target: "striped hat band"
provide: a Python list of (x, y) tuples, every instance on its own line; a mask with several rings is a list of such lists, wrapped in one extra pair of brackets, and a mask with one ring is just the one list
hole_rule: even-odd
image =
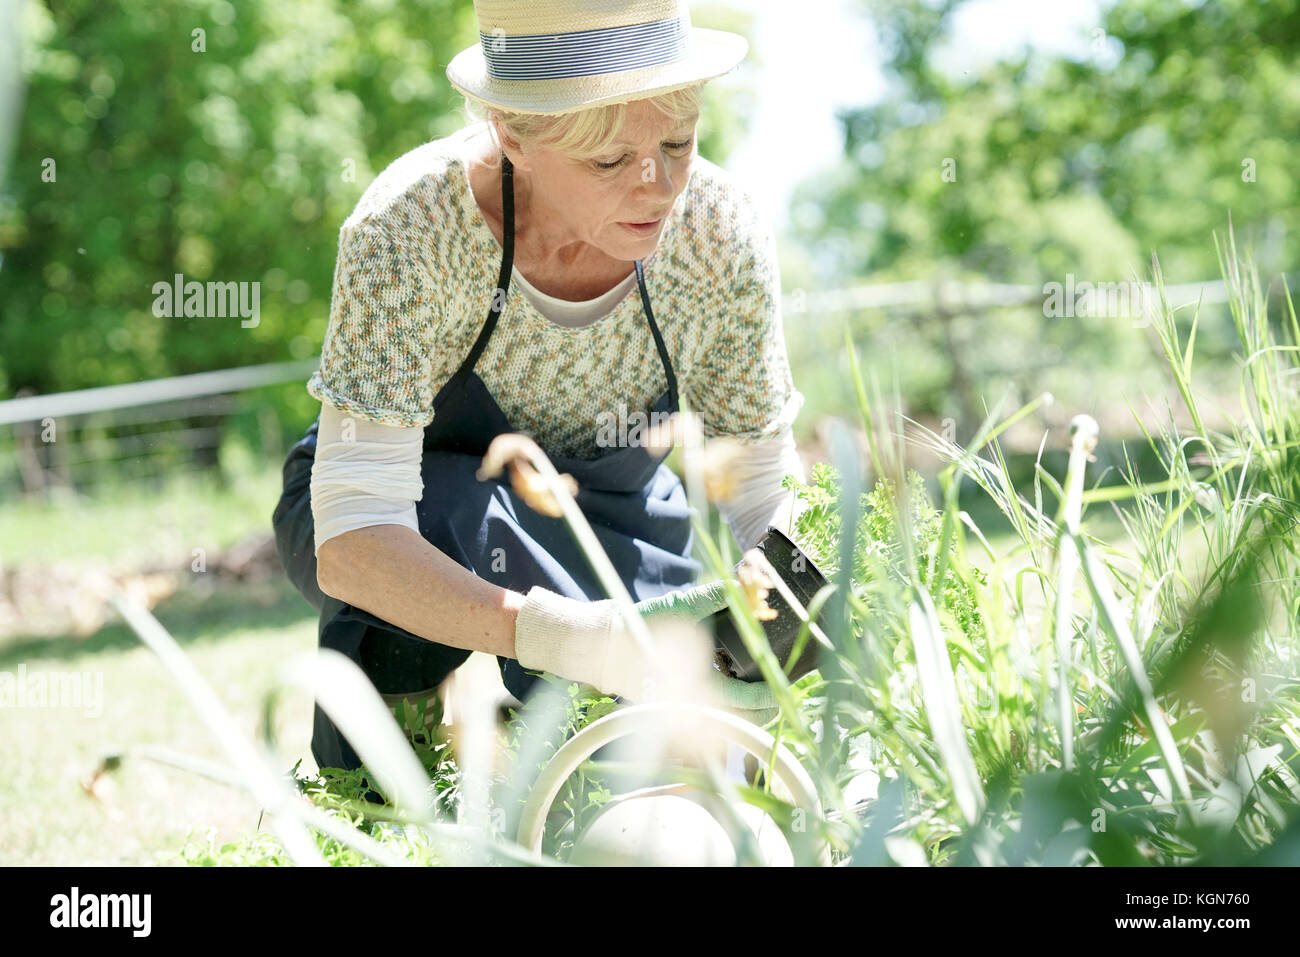
[(499, 27), (488, 33), (479, 33), (488, 76), (501, 80), (515, 81), (544, 80), (613, 73), (675, 62), (687, 57), (690, 33), (689, 23), (682, 16), (655, 21), (572, 32), (511, 35)]

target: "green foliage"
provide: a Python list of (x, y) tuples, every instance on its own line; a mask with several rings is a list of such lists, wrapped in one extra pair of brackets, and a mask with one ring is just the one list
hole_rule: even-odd
[[(296, 788), (325, 813), (353, 827), (415, 863), (430, 865), (439, 863), (424, 846), (402, 840), (401, 831), (387, 823), (393, 811), (373, 788), (365, 768), (353, 769), (323, 768), (313, 775), (300, 772), (301, 758), (288, 773)], [(205, 829), (199, 837), (192, 834), (174, 857), (168, 856), (159, 863), (180, 863), (192, 866), (289, 866), (294, 863), (276, 837), (260, 828), (256, 832), (216, 845), (215, 829)], [(414, 742), (416, 752), (431, 775), (431, 787), (438, 796), (438, 806), (446, 813), (452, 813), (458, 774), (454, 760), (445, 751), (445, 745)], [(372, 866), (374, 862), (365, 855), (325, 834), (313, 831), (317, 847), (326, 863), (332, 866)]]
[[(844, 238), (850, 259), (834, 264), (850, 274), (952, 263), (1004, 281), (1035, 281), (1067, 272), (1121, 280), (1144, 268), (1149, 250), (1159, 248), (1166, 267), (1181, 276), (1210, 277), (1218, 266), (1204, 240), (1231, 212), (1240, 229), (1295, 225), (1292, 198), (1300, 189), (1281, 131), (1300, 126), (1300, 101), (1293, 95), (1294, 65), (1300, 53), (1297, 1), (1213, 0), (1194, 6), (1157, 0), (1127, 0), (1103, 11), (1100, 34), (1080, 33), (1077, 47), (1060, 56), (1031, 49), (958, 76), (946, 70), (942, 49), (966, 0), (864, 0), (886, 46), (893, 87), (886, 101), (844, 113), (846, 174), (824, 198), (828, 229), (810, 239)], [(1271, 242), (1262, 268), (1277, 269), (1296, 258)], [(863, 230), (859, 218), (865, 206), (879, 219), (879, 227)], [(956, 181), (941, 178), (945, 157), (956, 162)]]
[[(987, 281), (1040, 286), (1051, 281), (1123, 282), (1146, 274), (1156, 248), (1167, 271), (1185, 281), (1213, 279), (1219, 266), (1205, 238), (1231, 217), (1239, 232), (1254, 241), (1262, 271), (1277, 272), (1297, 262), (1300, 178), (1285, 131), (1300, 129), (1295, 63), (1300, 59), (1300, 3), (1215, 0), (1193, 4), (1162, 0), (1133, 0), (1105, 5), (1098, 33), (1079, 32), (1076, 46), (1060, 54), (1031, 47), (962, 72), (949, 67), (948, 45), (962, 45), (955, 18), (975, 6), (965, 0), (863, 0), (885, 50), (888, 92), (880, 101), (842, 112), (845, 150), (837, 166), (801, 187), (793, 201), (791, 244), (809, 263), (808, 289), (894, 281)], [(941, 305), (912, 314), (861, 310), (848, 317), (866, 360), (897, 380), (912, 414), (956, 419), (959, 435), (968, 436), (990, 401), (1012, 388), (1019, 402), (1044, 391), (1105, 422), (1106, 397), (1140, 382), (1159, 387), (1146, 330), (1127, 316), (1048, 317), (1033, 303), (1021, 308), (968, 309)], [(1201, 354), (1225, 361), (1234, 346), (1223, 309), (1213, 308), (1202, 330)], [(832, 342), (792, 342), (796, 362), (820, 369)], [(844, 395), (811, 396), (809, 406), (831, 415)], [(836, 377), (820, 374), (809, 381), (814, 390), (826, 390)]]
[(791, 533), (801, 548), (826, 574), (833, 574), (838, 570), (839, 492), (836, 472), (829, 463), (817, 462), (812, 465), (807, 486), (788, 475), (782, 478), (782, 487), (793, 491), (804, 504), (803, 510), (796, 518)]
[[(416, 855), (417, 847), (400, 840), (400, 833), (388, 824), (397, 811), (377, 788), (365, 766), (355, 769), (323, 768), (311, 776), (300, 771), (301, 760), (289, 773), (298, 790), (325, 812), (339, 818), (417, 863), (436, 864), (437, 860)], [(564, 719), (552, 729), (530, 726), (519, 712), (512, 710), (504, 731), (504, 752), (510, 772), (496, 783), (499, 797), (515, 774), (535, 778), (558, 749), (571, 736), (618, 706), (613, 700), (590, 689), (544, 674), (543, 679), (562, 689), (566, 696)], [(590, 823), (611, 795), (605, 774), (584, 767), (567, 781), (555, 801), (545, 826), (543, 852), (564, 859), (572, 849), (574, 836)], [(460, 771), (449, 742), (437, 733), (430, 736), (424, 732), (426, 701), (397, 710), (394, 715), (430, 779), (436, 809), (445, 820), (457, 820), (460, 796)], [(217, 847), (213, 831), (190, 839), (177, 853), (177, 862), (198, 866), (276, 866), (293, 864), (274, 836), (261, 830)], [(316, 834), (318, 847), (328, 863), (337, 866), (370, 866), (372, 860), (326, 835)], [(520, 748), (532, 735), (546, 738), (542, 759), (531, 770), (518, 767)], [(441, 707), (435, 700), (434, 728), (441, 728)], [(499, 839), (513, 839), (513, 835), (498, 835)]]
[[(229, 841), (216, 845), (216, 828), (208, 828), (203, 830), (200, 836), (191, 835), (175, 855), (162, 855), (159, 864), (177, 863), (193, 866), (292, 866), (292, 861), (278, 841), (270, 833), (259, 831), (235, 841)], [(360, 865), (362, 861), (348, 861), (342, 858), (348, 852), (341, 848), (342, 854), (337, 863), (351, 863)]]
[[(903, 535), (909, 535), (912, 553), (932, 558), (917, 565), (920, 584), (929, 587), (942, 524), (941, 513), (932, 506), (922, 474), (913, 469), (906, 473), (905, 520), (900, 522), (900, 498), (891, 479), (880, 477), (870, 493), (861, 494), (860, 518), (851, 579), (860, 588), (864, 603), (870, 608), (871, 602), (866, 586), (879, 575), (878, 568), (885, 568), (900, 581), (906, 581), (906, 550)], [(840, 481), (835, 467), (825, 462), (813, 464), (806, 486), (787, 474), (781, 482), (805, 505), (793, 523), (792, 537), (830, 579), (839, 573), (841, 536)], [(978, 638), (983, 629), (972, 588), (988, 585), (983, 571), (973, 568), (970, 582), (949, 574), (943, 582), (941, 607), (956, 621), (964, 634)]]
[[(321, 340), (328, 311), (337, 228), (378, 168), (447, 128), (458, 102), (437, 78), (452, 51), (472, 41), (464, 15), (469, 5), (445, 0), (347, 4), (318, 0), (233, 5), (222, 0), (161, 4), (133, 1), (108, 7), (85, 0), (54, 5), (28, 0), (23, 4), (26, 92), (19, 146), (0, 207), (0, 282), (6, 313), (0, 336), (7, 387), (54, 391), (312, 355)], [(237, 318), (162, 319), (152, 314), (153, 285), (180, 272), (189, 280), (261, 281), (261, 322), (245, 329)]]
[[(513, 772), (534, 779), (549, 762), (559, 748), (576, 733), (617, 708), (617, 702), (595, 690), (544, 673), (541, 679), (563, 691), (566, 699), (564, 715), (559, 725), (549, 728), (530, 726), (519, 712), (512, 709), (506, 731), (506, 755)], [(612, 794), (608, 786), (608, 776), (590, 768), (588, 762), (565, 782), (551, 807), (543, 833), (543, 852), (564, 860), (572, 850), (575, 839), (596, 816)], [(519, 767), (520, 754), (526, 740), (536, 737), (544, 740), (543, 755), (533, 768)], [(520, 798), (520, 811), (527, 798), (526, 791)]]
[[(1084, 491), (1082, 501), (1116, 502), (1126, 537), (1108, 542), (1057, 526), (1042, 505), (1042, 484), (1059, 493), (1062, 485), (1040, 472), (1031, 501), (1012, 484), (995, 437), (1007, 423), (980, 430), (991, 457), (919, 428), (910, 437), (950, 461), (939, 483), (950, 494), (958, 477), (971, 478), (1008, 518), (1018, 539), (1009, 551), (986, 548), (980, 571), (966, 556), (966, 525), (951, 493), (939, 514), (937, 541), (950, 540), (948, 571), (965, 583), (983, 629), (942, 628), (954, 670), (946, 676), (923, 656), (930, 640), (917, 601), (934, 588), (921, 580), (934, 555), (919, 547), (903, 557), (901, 574), (879, 575), (875, 568), (898, 568), (896, 551), (868, 564), (870, 590), (849, 595), (851, 620), (821, 672), (829, 680), (786, 719), (837, 730), (835, 739), (804, 755), (847, 828), (827, 830), (841, 855), (858, 863), (1174, 865), (1282, 862), (1292, 855), (1300, 813), (1300, 686), (1291, 678), (1299, 655), (1300, 497), (1290, 466), (1300, 412), (1295, 391), (1273, 387), (1296, 372), (1300, 340), (1289, 295), (1282, 295), (1276, 322), (1255, 270), (1241, 260), (1231, 237), (1222, 252), (1231, 308), (1241, 338), (1243, 414), (1228, 435), (1205, 429), (1191, 375), (1194, 334), (1166, 308), (1154, 324), (1193, 427), (1138, 420), (1167, 475), (1148, 485), (1129, 468), (1120, 487)], [(838, 543), (836, 493), (829, 470), (815, 473), (801, 541), (823, 554)], [(960, 806), (961, 755), (968, 752), (978, 775), (979, 801), (973, 815)], [(872, 534), (898, 535), (889, 491), (871, 503), (881, 518)], [(960, 747), (941, 747), (939, 730), (955, 705), (961, 716)], [(919, 540), (935, 541), (929, 507), (910, 505)], [(863, 417), (873, 449), (889, 447), (864, 404)], [(1077, 577), (1060, 572), (1068, 548), (1082, 555)], [(1067, 610), (1061, 635), (1052, 630), (1058, 606)], [(849, 802), (869, 789), (874, 801)]]

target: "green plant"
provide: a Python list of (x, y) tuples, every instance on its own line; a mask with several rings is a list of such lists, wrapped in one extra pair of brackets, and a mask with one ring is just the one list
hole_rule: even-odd
[[(905, 548), (901, 536), (910, 533), (912, 551), (929, 558), (917, 567), (921, 585), (930, 586), (942, 525), (942, 515), (930, 502), (923, 476), (913, 468), (906, 472), (906, 495), (899, 495), (892, 478), (880, 477), (871, 492), (861, 496), (860, 517), (851, 579), (856, 586), (869, 583), (879, 566), (895, 577), (904, 576)], [(792, 525), (791, 534), (798, 545), (827, 575), (834, 576), (840, 569), (838, 546), (841, 536), (839, 502), (842, 492), (838, 471), (830, 463), (814, 463), (807, 485), (788, 475), (783, 479), (783, 487), (792, 490), (804, 506)], [(988, 584), (982, 569), (971, 568), (971, 581), (950, 575), (943, 580), (941, 608), (951, 616), (963, 634), (975, 639), (984, 629), (972, 589)], [(909, 514), (900, 522), (900, 511), (904, 506)]]
[[(1190, 431), (1138, 421), (1167, 469), (1164, 479), (1144, 483), (1131, 467), (1115, 484), (1083, 487), (1094, 431), (1077, 422), (1069, 471), (1063, 483), (1039, 467), (1031, 493), (1015, 489), (997, 442), (1000, 431), (1034, 411), (1040, 399), (1000, 422), (992, 415), (965, 449), (900, 417), (901, 430), (888, 428), (881, 398), (857, 379), (863, 423), (878, 476), (874, 500), (837, 485), (828, 469), (815, 470), (809, 487), (798, 489), (809, 507), (795, 527), (802, 544), (838, 572), (852, 553), (853, 580), (833, 658), (822, 666), (823, 683), (789, 719), (828, 729), (819, 746), (806, 752), (826, 795), (844, 794), (854, 779), (871, 778), (875, 800), (833, 809), (840, 827), (827, 829), (839, 855), (859, 862), (1176, 864), (1282, 860), (1300, 817), (1300, 689), (1293, 677), (1297, 663), (1298, 493), (1294, 457), (1300, 430), (1300, 400), (1288, 383), (1300, 370), (1294, 309), (1284, 289), (1280, 343), (1257, 274), (1240, 260), (1230, 238), (1222, 257), (1233, 319), (1243, 347), (1242, 417), (1231, 435), (1206, 430), (1190, 380), (1196, 317), (1184, 345), (1175, 314), (1164, 301), (1154, 326), (1194, 427)], [(996, 550), (956, 503), (956, 486), (966, 477), (992, 499), (1014, 530), (1011, 545)], [(906, 441), (917, 441), (950, 460), (939, 476), (941, 507), (933, 511), (899, 465)], [(1084, 511), (1099, 503), (1115, 509), (1128, 542), (1103, 542), (1088, 532)], [(846, 535), (840, 517), (859, 513), (857, 533)], [(1055, 516), (1044, 505), (1045, 492), (1059, 501)], [(907, 508), (888, 509), (908, 487)], [(951, 671), (934, 654), (947, 648)]]
[[(560, 721), (538, 721), (512, 709), (506, 731), (506, 756), (516, 773), (533, 780), (563, 743), (583, 728), (616, 708), (617, 704), (613, 699), (591, 689), (544, 674), (543, 679), (557, 692), (563, 704), (563, 715)], [(572, 850), (574, 842), (612, 795), (608, 776), (595, 769), (590, 761), (567, 781), (551, 808), (544, 831), (543, 852), (564, 860)], [(513, 812), (519, 813), (527, 797), (527, 788), (515, 788)], [(525, 749), (532, 755), (529, 759), (522, 757)], [(522, 767), (523, 761), (529, 761), (530, 767)]]

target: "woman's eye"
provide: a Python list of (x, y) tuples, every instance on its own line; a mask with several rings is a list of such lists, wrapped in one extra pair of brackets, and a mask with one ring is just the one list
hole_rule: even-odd
[[(594, 165), (599, 169), (606, 170), (611, 170), (623, 165), (626, 159), (626, 154), (615, 160), (607, 162), (599, 161), (595, 161)], [(668, 149), (676, 151), (688, 149), (693, 144), (693, 137), (684, 141), (676, 142), (669, 142), (664, 144)]]

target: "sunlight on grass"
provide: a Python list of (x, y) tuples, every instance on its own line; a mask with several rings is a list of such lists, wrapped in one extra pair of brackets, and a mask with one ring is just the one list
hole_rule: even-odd
[(270, 516), (280, 495), (281, 479), (278, 467), (265, 464), (230, 481), (219, 477), (174, 479), (156, 491), (129, 485), (121, 487), (105, 486), (89, 496), (46, 504), (25, 499), (5, 504), (5, 520), (0, 529), (0, 555), (8, 566), (33, 560), (46, 561), (104, 559), (128, 568), (151, 567), (170, 562), (188, 562), (193, 548), (224, 549), (252, 533), (270, 531)]
[[(93, 799), (80, 783), (106, 754), (129, 746), (149, 744), (220, 762), (222, 757), (216, 743), (150, 651), (136, 643), (85, 653), (73, 641), (42, 639), (50, 644), (45, 657), (28, 659), (26, 669), (97, 674), (102, 684), (102, 715), (88, 715), (85, 708), (0, 708), (0, 754), (9, 773), (0, 785), (0, 864), (81, 865), (155, 863), (156, 855), (175, 855), (191, 828), (214, 827), (224, 839), (248, 834), (258, 826), (258, 807), (238, 789), (145, 760), (128, 761), (120, 773), (103, 776), (97, 788), (101, 800)], [(296, 625), (261, 627), (208, 621), (192, 629), (186, 651), (251, 736), (259, 728), (263, 695), (274, 679), (276, 665), (293, 654), (316, 647), (315, 618), (294, 592), (301, 607)], [(310, 756), (311, 702), (308, 696), (289, 692), (277, 715), (276, 736), (291, 754)], [(19, 663), (8, 661), (3, 668), (16, 673)]]

